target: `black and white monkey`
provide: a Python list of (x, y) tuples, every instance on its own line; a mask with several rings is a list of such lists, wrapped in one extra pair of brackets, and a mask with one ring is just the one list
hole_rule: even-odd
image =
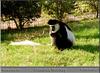
[(73, 33), (69, 26), (62, 22), (54, 19), (50, 19), (48, 22), (48, 23), (50, 27), (50, 35), (52, 39), (52, 45), (54, 45), (60, 50), (64, 50), (64, 49), (72, 47), (75, 41), (75, 38)]

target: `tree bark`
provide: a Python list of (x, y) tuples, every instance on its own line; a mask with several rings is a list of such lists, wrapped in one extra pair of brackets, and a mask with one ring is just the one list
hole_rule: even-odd
[(97, 13), (96, 17), (98, 18), (98, 11), (97, 9)]
[(19, 24), (20, 30), (22, 30), (24, 25), (21, 23), (23, 22), (22, 19), (19, 18)]
[(18, 29), (20, 29), (17, 22), (15, 18), (13, 18), (14, 21), (17, 28)]

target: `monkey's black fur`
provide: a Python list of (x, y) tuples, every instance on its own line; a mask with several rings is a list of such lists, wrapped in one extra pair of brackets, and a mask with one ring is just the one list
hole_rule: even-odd
[(50, 34), (53, 39), (53, 45), (55, 45), (59, 50), (63, 50), (67, 48), (69, 48), (74, 44), (68, 39), (68, 35), (65, 27), (66, 27), (71, 31), (72, 31), (69, 26), (62, 22), (57, 20), (49, 20), (48, 23), (49, 25), (53, 25), (58, 24), (60, 25), (60, 29), (55, 33), (52, 33)]

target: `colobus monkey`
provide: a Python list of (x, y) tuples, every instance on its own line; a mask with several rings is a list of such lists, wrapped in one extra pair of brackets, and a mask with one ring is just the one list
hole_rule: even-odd
[(72, 32), (71, 28), (69, 26), (62, 22), (54, 19), (50, 19), (48, 22), (48, 23), (50, 27), (50, 35), (52, 39), (52, 45), (54, 45), (60, 50), (64, 50), (64, 49), (72, 47), (75, 41), (75, 38), (73, 33)]

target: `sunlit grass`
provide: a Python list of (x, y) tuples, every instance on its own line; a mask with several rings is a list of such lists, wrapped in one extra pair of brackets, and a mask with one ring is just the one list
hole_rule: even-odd
[[(47, 26), (36, 27), (27, 29), (25, 29), (22, 31), (13, 30), (7, 31), (2, 30), (1, 38), (2, 40), (0, 52), (1, 56), (0, 65), (3, 66), (99, 66), (99, 53), (98, 49), (99, 41), (99, 37), (98, 20), (96, 19), (92, 20), (86, 20), (78, 22), (74, 22), (70, 24), (75, 35), (76, 39), (75, 45), (71, 48), (63, 51), (61, 52), (56, 49), (55, 50), (53, 46), (49, 45), (51, 43), (49, 35), (49, 27)], [(40, 46), (34, 46), (36, 47), (30, 46), (12, 46), (8, 44), (12, 41), (20, 41), (23, 40), (29, 40), (43, 44)]]

